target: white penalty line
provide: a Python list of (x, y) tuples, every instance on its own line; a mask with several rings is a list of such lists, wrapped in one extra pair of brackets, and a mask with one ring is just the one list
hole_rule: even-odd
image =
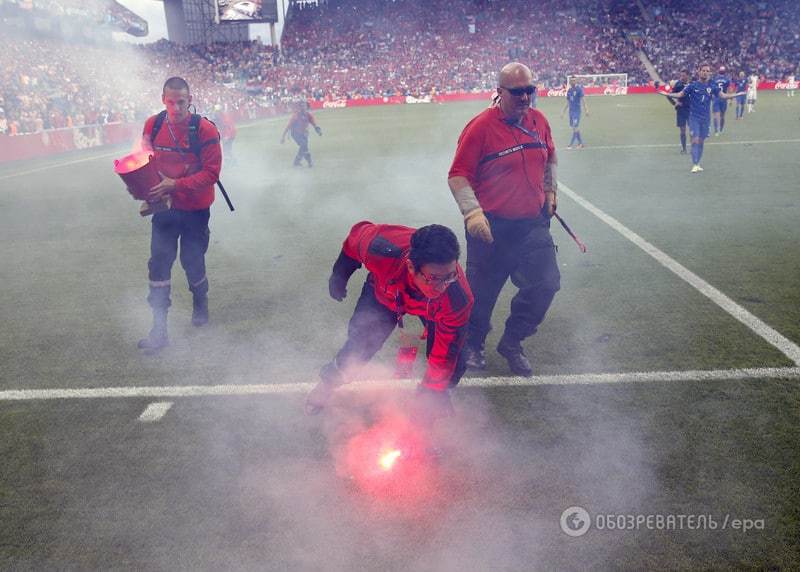
[[(575, 374), (526, 377), (481, 377), (463, 378), (458, 387), (518, 387), (609, 384), (619, 383), (731, 381), (753, 379), (800, 379), (800, 367), (782, 367), (708, 370), (664, 371), (596, 374)], [(200, 386), (159, 386), (24, 390), (10, 390), (0, 391), (0, 401), (22, 401), (80, 399), (214, 397), (287, 394), (304, 394), (314, 387), (315, 383), (299, 382), (275, 384), (243, 384)], [(359, 381), (346, 385), (341, 389), (354, 391), (390, 388), (412, 388), (418, 380), (405, 379), (401, 380), (389, 380)], [(172, 403), (165, 403), (155, 410), (166, 412)], [(158, 404), (149, 404), (148, 409)]]
[[(665, 143), (661, 144), (642, 144), (620, 145), (604, 145), (594, 146), (590, 145), (583, 148), (582, 151), (593, 150), (609, 150), (632, 149), (667, 148), (676, 148), (679, 143)], [(770, 144), (793, 143), (800, 143), (800, 139), (776, 139), (774, 140), (759, 140), (737, 141), (706, 141), (705, 146), (728, 145), (747, 145)]]
[(559, 190), (604, 222), (672, 272), (689, 284), (734, 318), (777, 349), (792, 361), (795, 365), (800, 366), (800, 347), (751, 313), (720, 291), (618, 221), (600, 209), (559, 181)]

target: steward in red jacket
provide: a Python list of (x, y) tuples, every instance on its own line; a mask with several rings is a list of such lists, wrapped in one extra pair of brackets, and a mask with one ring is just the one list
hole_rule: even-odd
[(155, 213), (152, 218), (151, 255), (149, 262), (149, 290), (148, 301), (152, 308), (154, 317), (153, 326), (147, 337), (139, 341), (139, 348), (152, 353), (168, 345), (167, 326), (167, 312), (170, 305), (171, 269), (178, 254), (178, 244), (180, 239), (180, 257), (193, 297), (192, 323), (198, 327), (208, 322), (208, 281), (206, 276), (205, 257), (209, 242), (209, 229), (210, 207), (214, 200), (214, 184), (218, 181), (222, 160), (218, 131), (212, 122), (188, 112), (191, 99), (187, 82), (180, 77), (171, 77), (164, 85), (162, 98), (166, 110), (146, 120), (143, 135), (143, 146), (152, 149), (157, 167), (162, 175), (162, 181), (151, 189), (148, 202), (156, 203), (168, 199), (170, 208)]
[(351, 275), (363, 265), (369, 272), (348, 327), (348, 339), (333, 361), (323, 367), (320, 374), (321, 380), (307, 397), (306, 412), (314, 415), (322, 410), (336, 387), (347, 382), (357, 368), (371, 359), (406, 314), (419, 316), (427, 328), (427, 370), (418, 388), (419, 404), (434, 416), (446, 415), (450, 409), (448, 389), (458, 383), (466, 368), (459, 358), (474, 299), (459, 261), (460, 250), (457, 238), (449, 228), (439, 225), (430, 225), (417, 230), (406, 226), (377, 224), (363, 221), (354, 225), (344, 243), (329, 280), (329, 294), (340, 302), (346, 295), (346, 285)]

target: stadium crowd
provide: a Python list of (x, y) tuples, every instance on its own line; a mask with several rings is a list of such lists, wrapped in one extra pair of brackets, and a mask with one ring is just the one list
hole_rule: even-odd
[(631, 85), (651, 81), (636, 53), (638, 48), (645, 50), (663, 79), (674, 78), (679, 68), (692, 67), (701, 59), (777, 79), (793, 68), (800, 46), (800, 14), (792, 0), (773, 0), (753, 3), (746, 0), (711, 0), (697, 5), (675, 0), (540, 0), (533, 11), (528, 0), (331, 0), (312, 5), (294, 5), (284, 29), (280, 50), (254, 42), (183, 46), (163, 40), (146, 45), (70, 43), (40, 34), (34, 37), (20, 33), (0, 54), (0, 133), (17, 134), (67, 126), (142, 119), (158, 108), (160, 81), (153, 80), (153, 72), (191, 77), (195, 103), (205, 114), (220, 108), (254, 113), (261, 108), (299, 97), (331, 100), (402, 95), (424, 96), (445, 93), (490, 90), (496, 85), (496, 70), (510, 60), (529, 62), (541, 87), (562, 87), (568, 74), (628, 73)]
[(675, 78), (680, 70), (702, 61), (709, 62), (716, 71), (721, 65), (734, 72), (745, 71), (748, 75), (754, 73), (762, 77), (776, 80), (795, 72), (800, 59), (800, 11), (796, 0), (743, 1), (739, 0), (709, 0), (693, 3), (682, 0), (647, 0), (645, 9), (650, 17), (643, 29), (644, 49), (659, 73), (665, 80)]

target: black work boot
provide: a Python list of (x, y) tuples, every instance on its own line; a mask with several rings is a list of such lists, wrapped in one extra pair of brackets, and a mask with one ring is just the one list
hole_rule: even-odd
[(207, 296), (209, 288), (208, 280), (204, 277), (202, 281), (198, 284), (188, 286), (193, 296), (193, 305), (192, 322), (193, 326), (198, 327), (202, 326), (208, 323), (209, 319), (208, 308), (208, 298)]
[(147, 337), (138, 341), (138, 348), (146, 351), (146, 353), (153, 353), (157, 352), (168, 345), (167, 322), (167, 309), (154, 309), (153, 314), (154, 318), (152, 327)]
[(524, 354), (520, 342), (509, 339), (504, 335), (501, 339), (497, 347), (498, 353), (507, 359), (510, 370), (515, 374), (524, 377), (531, 377), (533, 373), (532, 367), (528, 359)]
[(209, 319), (208, 306), (208, 299), (206, 295), (199, 295), (195, 294), (193, 297), (192, 325), (196, 327), (200, 327), (208, 323)]
[(341, 373), (335, 363), (336, 362), (332, 362), (323, 366), (320, 372), (320, 380), (316, 386), (311, 390), (307, 396), (304, 408), (305, 414), (310, 416), (319, 414), (327, 404), (336, 388), (344, 384), (344, 380)]
[(479, 370), (486, 370), (486, 361), (485, 354), (482, 343), (478, 346), (466, 342), (462, 350), (464, 354), (464, 360), (468, 369)]

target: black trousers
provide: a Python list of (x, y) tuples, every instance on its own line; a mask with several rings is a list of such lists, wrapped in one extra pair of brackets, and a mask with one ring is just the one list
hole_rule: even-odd
[(311, 160), (308, 144), (309, 138), (308, 132), (291, 132), (291, 136), (299, 147), (297, 154), (294, 160), (294, 164), (299, 164), (303, 157), (309, 161)]
[(475, 299), (470, 319), (467, 341), (473, 347), (482, 348), (486, 337), (491, 329), (491, 316), (499, 295), (509, 277), (518, 290), (511, 303), (511, 313), (506, 322), (504, 336), (512, 343), (519, 342), (536, 332), (560, 287), (560, 275), (556, 258), (556, 249), (549, 228), (550, 219), (544, 218), (514, 220), (498, 218), (487, 213), (494, 239), (493, 243), (489, 244), (467, 234), (467, 262), (466, 275)]
[(171, 269), (180, 249), (180, 261), (186, 275), (190, 290), (196, 295), (205, 295), (208, 290), (208, 281), (206, 277), (205, 256), (209, 245), (210, 231), (208, 225), (210, 217), (210, 209), (191, 211), (170, 209), (154, 214), (152, 219), (151, 254), (148, 264), (149, 269), (150, 293), (148, 300), (154, 308), (164, 308), (169, 306), (169, 288), (171, 284)]
[[(347, 340), (332, 363), (322, 367), (322, 377), (337, 373), (343, 375), (346, 381), (348, 374), (368, 362), (383, 345), (398, 324), (396, 313), (379, 302), (375, 296), (373, 279), (371, 273), (365, 282), (349, 323)], [(420, 319), (427, 330), (426, 357), (429, 356), (434, 344), (436, 332), (435, 323)], [(457, 385), (466, 370), (466, 364), (460, 356), (450, 382), (450, 387)]]

